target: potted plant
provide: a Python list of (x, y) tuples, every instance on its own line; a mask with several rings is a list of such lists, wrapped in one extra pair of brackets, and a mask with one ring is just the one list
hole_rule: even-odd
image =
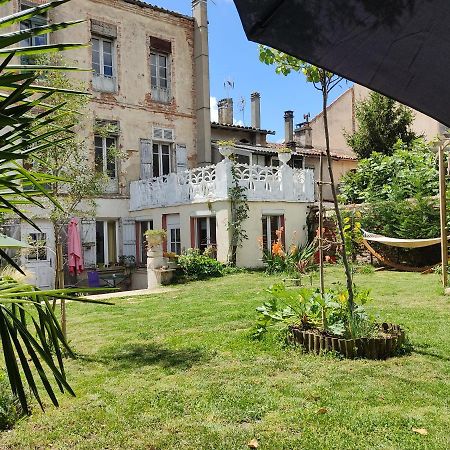
[(278, 158), (282, 163), (284, 165), (288, 163), (291, 158), (292, 154), (291, 149), (290, 149), (286, 147), (282, 147), (278, 149)]
[(146, 230), (145, 235), (147, 241), (148, 251), (148, 256), (153, 257), (162, 255), (162, 251), (160, 247), (162, 243), (166, 240), (167, 236), (166, 230), (162, 229), (155, 230)]
[(235, 142), (231, 140), (221, 140), (217, 142), (217, 143), (220, 154), (226, 159), (230, 159), (228, 158), (233, 154), (234, 150)]

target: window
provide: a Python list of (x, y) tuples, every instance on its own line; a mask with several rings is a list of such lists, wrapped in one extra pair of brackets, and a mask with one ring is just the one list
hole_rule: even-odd
[(295, 169), (302, 169), (303, 167), (303, 157), (298, 155), (292, 155), (292, 157), (288, 164), (291, 167)]
[(115, 90), (115, 77), (114, 44), (114, 40), (100, 37), (92, 37), (92, 57), (93, 79), (93, 87), (98, 90), (110, 92)]
[[(47, 20), (46, 16), (42, 15), (37, 15), (20, 23), (20, 29), (23, 30), (31, 29), (47, 25)], [(29, 37), (21, 42), (21, 47), (32, 47), (46, 45), (48, 44), (48, 34), (45, 34), (37, 36)], [(30, 65), (35, 64), (35, 60), (33, 56), (28, 56), (24, 55), (26, 56), (21, 56), (21, 65)], [(32, 8), (26, 5), (22, 5), (21, 9), (22, 11)]]
[(256, 154), (252, 154), (251, 157), (251, 164), (255, 165), (264, 166), (266, 165), (266, 156), (264, 155)]
[(138, 259), (140, 263), (145, 265), (147, 260), (147, 249), (145, 233), (148, 230), (153, 230), (153, 220), (147, 221), (140, 221), (136, 222), (138, 241)]
[(150, 68), (151, 84), (152, 98), (153, 100), (167, 103), (171, 101), (171, 77), (170, 73), (171, 57), (171, 45), (170, 41), (166, 41), (155, 37), (150, 37)]
[(166, 143), (153, 143), (152, 148), (152, 157), (153, 177), (157, 177), (165, 175), (168, 175), (171, 171), (172, 166), (171, 161), (171, 145)]
[(94, 138), (95, 150), (95, 168), (97, 172), (102, 172), (106, 174), (109, 178), (113, 179), (117, 179), (117, 161), (115, 157), (110, 154), (112, 150), (117, 147), (117, 138), (114, 136), (103, 137), (105, 136), (96, 135)]
[(167, 251), (180, 255), (181, 253), (181, 241), (180, 218), (180, 214), (169, 214), (166, 216), (167, 236)]
[(250, 159), (249, 155), (236, 154), (235, 156), (237, 163), (242, 164), (249, 164), (250, 160)]
[(47, 261), (47, 237), (46, 233), (29, 233), (28, 238), (29, 244), (33, 247), (29, 251), (27, 258), (29, 260)]
[(117, 248), (118, 248), (117, 240), (118, 232), (118, 222), (115, 220), (111, 220), (107, 221), (96, 221), (96, 258), (97, 264), (111, 265), (118, 262)]
[(216, 217), (200, 217), (194, 219), (195, 233), (195, 247), (199, 249), (203, 252), (206, 248), (212, 246), (216, 247)]
[(270, 251), (272, 250), (272, 246), (277, 240), (277, 230), (281, 229), (284, 225), (284, 216), (280, 215), (262, 215), (262, 227), (263, 247), (265, 250)]

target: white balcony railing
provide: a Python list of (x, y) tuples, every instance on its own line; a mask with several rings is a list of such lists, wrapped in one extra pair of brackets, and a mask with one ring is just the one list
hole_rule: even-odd
[[(132, 182), (130, 186), (130, 210), (135, 211), (150, 208), (228, 199), (229, 188), (233, 186), (233, 178), (231, 172), (231, 163), (228, 159), (219, 164), (171, 174), (162, 177)], [(245, 188), (248, 200), (253, 201), (261, 201), (274, 200), (296, 202), (314, 202), (314, 186), (313, 171), (308, 169), (293, 169), (286, 165), (279, 167), (266, 167), (254, 165), (238, 164), (234, 168), (239, 185)]]

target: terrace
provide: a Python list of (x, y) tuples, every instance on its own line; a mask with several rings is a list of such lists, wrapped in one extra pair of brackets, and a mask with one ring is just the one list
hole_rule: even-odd
[(249, 201), (265, 201), (314, 202), (314, 175), (311, 169), (293, 169), (286, 165), (274, 167), (240, 164), (235, 164), (235, 181), (232, 172), (232, 164), (230, 160), (225, 160), (217, 164), (185, 171), (151, 179), (132, 182), (130, 186), (130, 211), (137, 211), (149, 208), (173, 206), (183, 204), (198, 203), (210, 201), (227, 200), (229, 196), (229, 190), (237, 180), (238, 184), (245, 189)]

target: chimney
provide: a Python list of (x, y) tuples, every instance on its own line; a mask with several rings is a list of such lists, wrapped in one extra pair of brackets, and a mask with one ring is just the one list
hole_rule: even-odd
[(296, 124), (296, 128), (294, 132), (294, 138), (300, 147), (307, 148), (312, 148), (312, 129), (308, 121), (303, 123)]
[(260, 106), (260, 93), (254, 91), (251, 95), (251, 124), (253, 128), (261, 129)]
[(218, 119), (220, 124), (225, 125), (233, 125), (233, 99), (231, 98), (226, 98), (219, 101), (218, 102)]
[(285, 111), (284, 115), (285, 125), (285, 145), (289, 147), (289, 146), (293, 141), (294, 143), (294, 135), (293, 137), (294, 130), (293, 123), (294, 115), (293, 111)]
[(197, 131), (196, 141), (197, 155), (197, 166), (212, 164), (211, 142), (211, 132), (210, 93), (209, 62), (208, 31), (207, 6), (207, 0), (192, 0), (192, 13), (194, 20), (194, 65), (196, 101), (195, 107), (196, 111)]

